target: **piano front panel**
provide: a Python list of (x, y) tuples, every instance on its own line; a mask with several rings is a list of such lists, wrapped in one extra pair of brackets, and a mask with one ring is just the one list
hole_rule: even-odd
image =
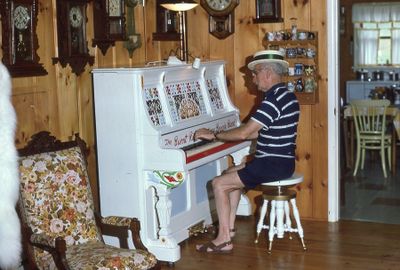
[(157, 87), (146, 87), (148, 88), (144, 88), (144, 102), (149, 119), (150, 118), (151, 122), (155, 127), (160, 126), (165, 126), (166, 124), (166, 119), (163, 111), (159, 93)]
[(221, 98), (220, 88), (218, 85), (218, 81), (216, 77), (212, 77), (205, 80), (207, 89), (209, 95), (211, 107), (214, 115), (215, 114), (224, 110), (225, 107), (223, 101), (222, 96)]
[(207, 114), (207, 112), (204, 100), (199, 81), (186, 81), (182, 82), (178, 82), (166, 84), (164, 88), (168, 102), (169, 109), (173, 123), (177, 123), (191, 119), (197, 117), (202, 116)]
[(214, 196), (211, 185), (211, 180), (216, 176), (222, 173), (228, 166), (228, 161), (226, 157), (220, 159), (209, 162), (189, 171), (188, 176), (185, 182), (185, 185), (181, 185), (171, 191), (172, 210), (170, 227), (173, 238), (178, 242), (180, 242), (188, 238), (189, 234), (189, 228), (196, 224), (204, 222), (204, 225), (211, 225), (216, 214), (216, 210)]

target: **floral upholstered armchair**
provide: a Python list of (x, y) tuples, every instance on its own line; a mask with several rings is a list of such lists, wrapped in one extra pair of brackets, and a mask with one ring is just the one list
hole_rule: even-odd
[[(35, 135), (24, 149), (19, 150), (20, 188), (19, 210), (23, 226), (24, 250), (28, 269), (105, 269), (161, 269), (154, 254), (149, 253), (141, 241), (139, 233), (140, 227), (139, 221), (135, 218), (109, 217), (103, 218), (95, 214), (93, 200), (86, 167), (86, 144), (76, 135), (75, 141), (61, 142), (57, 140), (47, 132), (40, 132)], [(124, 232), (119, 243), (124, 243), (125, 248), (117, 248), (103, 243), (102, 234), (114, 227)], [(127, 249), (128, 230), (130, 229), (135, 249)]]

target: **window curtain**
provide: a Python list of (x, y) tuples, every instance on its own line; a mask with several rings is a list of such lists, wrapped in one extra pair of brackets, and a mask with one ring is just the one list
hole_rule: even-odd
[[(354, 48), (354, 62), (355, 66), (364, 65), (372, 65), (377, 64), (377, 56), (379, 33), (378, 29), (366, 29), (362, 28), (362, 23), (366, 22), (377, 23), (400, 22), (400, 3), (392, 3), (386, 2), (384, 3), (366, 3), (354, 4), (352, 10), (352, 21), (355, 27)], [(400, 29), (392, 29), (392, 64), (400, 64)]]
[(392, 64), (395, 65), (399, 65), (400, 63), (400, 29), (395, 29), (393, 30), (392, 31)]
[(372, 65), (377, 63), (378, 41), (379, 35), (379, 31), (370, 29), (366, 30), (360, 29), (355, 30), (354, 49), (354, 62), (355, 66), (364, 65)]

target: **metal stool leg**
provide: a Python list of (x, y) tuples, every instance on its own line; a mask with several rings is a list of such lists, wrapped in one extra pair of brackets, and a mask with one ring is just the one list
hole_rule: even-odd
[(262, 207), (261, 207), (259, 220), (257, 226), (257, 234), (256, 238), (254, 242), (257, 244), (258, 242), (259, 236), (262, 230), (263, 229), (267, 227), (264, 224), (264, 220), (266, 215), (268, 204), (268, 200), (266, 200), (264, 199)]

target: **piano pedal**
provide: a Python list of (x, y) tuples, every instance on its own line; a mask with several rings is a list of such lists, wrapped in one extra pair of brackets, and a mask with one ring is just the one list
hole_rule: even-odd
[(194, 236), (198, 236), (199, 233), (203, 233), (206, 232), (206, 229), (204, 225), (204, 220), (194, 225), (188, 229), (189, 231), (189, 237)]

